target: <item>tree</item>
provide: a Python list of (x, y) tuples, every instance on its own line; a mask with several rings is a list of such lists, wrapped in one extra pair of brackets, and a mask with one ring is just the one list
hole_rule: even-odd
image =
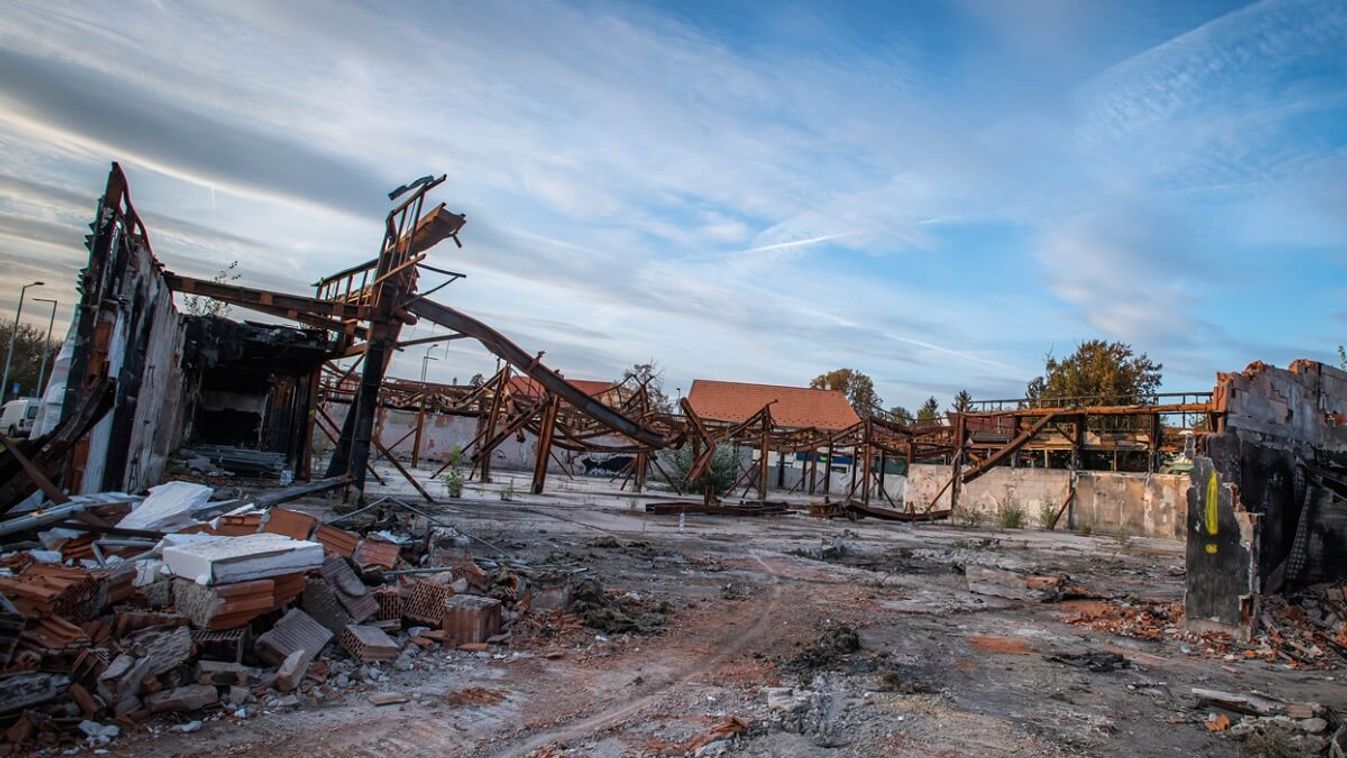
[(634, 380), (635, 385), (645, 385), (652, 411), (660, 413), (670, 413), (673, 405), (663, 390), (663, 369), (652, 359), (645, 363), (638, 363), (625, 370), (622, 378), (618, 383)]
[[(47, 352), (46, 370), (49, 378), (60, 346), (60, 341), (46, 341), (46, 323), (41, 328), (21, 322), (14, 337), (13, 352), (9, 375), (9, 387), (3, 388), (0, 398), (11, 399), (10, 389), (17, 383), (20, 388), (17, 397), (36, 396), (43, 390), (37, 386), (41, 366), (44, 346)], [(0, 350), (7, 350), (10, 344), (10, 338), (15, 328), (15, 321), (0, 322)], [(4, 359), (0, 358), (1, 366)]]
[(934, 396), (930, 396), (919, 408), (916, 418), (917, 423), (929, 423), (939, 420), (939, 402)]
[(964, 413), (968, 412), (972, 409), (973, 397), (967, 390), (960, 390), (954, 397), (950, 410), (957, 413)]
[(1059, 361), (1050, 355), (1046, 359), (1044, 374), (1030, 381), (1026, 389), (1027, 396), (1043, 405), (1080, 405), (1084, 406), (1141, 404), (1156, 391), (1161, 382), (1162, 365), (1152, 361), (1144, 354), (1136, 355), (1131, 346), (1121, 342), (1112, 342), (1096, 339), (1081, 343), (1070, 357)]
[(875, 391), (871, 377), (854, 369), (842, 368), (815, 377), (810, 383), (810, 388), (835, 390), (843, 393), (859, 416), (866, 417), (872, 414), (876, 408), (881, 407), (882, 401)]
[(895, 420), (905, 424), (911, 424), (914, 419), (913, 415), (903, 406), (900, 405), (890, 408), (889, 413)]
[[(188, 314), (198, 316), (227, 317), (232, 307), (227, 303), (207, 297), (189, 294), (183, 297), (183, 305)], [(235, 281), (241, 278), (241, 274), (237, 270), (239, 262), (235, 259), (211, 279), (216, 283), (226, 283)]]
[(479, 372), (474, 374), (469, 381), (469, 386), (474, 387), (474, 388), (479, 387), (484, 383), (484, 379), (483, 375)]
[(1347, 370), (1347, 350), (1341, 344), (1338, 348), (1340, 366), (1343, 370)]

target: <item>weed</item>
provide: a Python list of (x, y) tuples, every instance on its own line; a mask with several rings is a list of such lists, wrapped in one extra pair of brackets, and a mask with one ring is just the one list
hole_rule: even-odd
[(1292, 758), (1305, 754), (1293, 740), (1290, 734), (1280, 729), (1270, 729), (1251, 734), (1245, 739), (1244, 750), (1245, 754), (1259, 758)]
[(463, 450), (461, 446), (456, 445), (451, 450), (448, 470), (440, 478), (446, 490), (446, 494), (451, 498), (459, 498), (462, 494), (465, 479), (462, 470), (462, 464)]
[(961, 525), (971, 528), (978, 528), (985, 522), (985, 514), (973, 507), (963, 507), (957, 509), (954, 517)]
[(999, 500), (996, 513), (997, 521), (1002, 529), (1019, 529), (1024, 527), (1026, 519), (1026, 512), (1014, 491), (1007, 485), (1004, 496)]
[(1126, 548), (1130, 541), (1130, 535), (1125, 525), (1124, 524), (1120, 524), (1114, 536), (1121, 548)]
[(1083, 536), (1091, 536), (1092, 532), (1092, 525), (1088, 523), (1082, 523), (1077, 526), (1077, 533)]
[(511, 479), (506, 482), (506, 486), (499, 491), (499, 500), (508, 502), (513, 500), (515, 496), (514, 481)]
[(1057, 511), (1058, 507), (1051, 497), (1045, 495), (1040, 499), (1039, 504), (1038, 517), (1040, 528), (1045, 529), (1049, 529), (1051, 525), (1057, 517)]

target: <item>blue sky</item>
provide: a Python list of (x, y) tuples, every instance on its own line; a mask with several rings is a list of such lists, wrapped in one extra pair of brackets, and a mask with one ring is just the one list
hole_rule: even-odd
[[(987, 1), (845, 4), (745, 3), (401, 3), (390, 13), (375, 4), (237, 2), (206, 4), (125, 1), (114, 3), (9, 2), (0, 23), (0, 308), (12, 309), (19, 284), (41, 277), (68, 310), (87, 225), (110, 160), (124, 163), (159, 257), (176, 272), (207, 276), (237, 258), (247, 284), (304, 292), (319, 275), (368, 258), (378, 247), (388, 188), (430, 172), (450, 174), (438, 197), (469, 216), (464, 249), (438, 248), (432, 262), (469, 274), (436, 298), (484, 319), (574, 378), (613, 378), (634, 361), (658, 360), (672, 390), (697, 377), (794, 384), (841, 365), (871, 373), (885, 403), (909, 405), (967, 387), (978, 398), (1018, 396), (1050, 351), (1061, 356), (1087, 337), (1122, 339), (1164, 363), (1167, 389), (1209, 389), (1217, 372), (1305, 357), (1329, 361), (1347, 326), (1347, 4), (1336, 0), (1274, 0), (1252, 3)], [(443, 381), (494, 368), (487, 353), (461, 341), (438, 353), (429, 375)], [(422, 350), (400, 354), (393, 372), (417, 377)]]

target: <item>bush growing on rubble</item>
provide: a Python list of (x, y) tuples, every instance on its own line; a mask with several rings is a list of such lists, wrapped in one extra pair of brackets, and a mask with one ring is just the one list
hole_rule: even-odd
[[(721, 444), (716, 447), (706, 471), (702, 475), (700, 481), (694, 484), (684, 484), (685, 488), (690, 492), (704, 492), (708, 486), (717, 495), (726, 493), (733, 485), (738, 475), (737, 455), (733, 446), (726, 444)], [(680, 483), (685, 483), (694, 461), (691, 447), (686, 445), (673, 453), (668, 459), (672, 469), (673, 478)]]

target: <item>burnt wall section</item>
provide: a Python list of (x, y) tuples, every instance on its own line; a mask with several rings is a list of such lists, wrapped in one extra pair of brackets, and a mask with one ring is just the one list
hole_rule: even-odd
[(190, 404), (184, 436), (184, 443), (219, 445), (283, 453), (292, 472), (299, 476), (300, 468), (309, 453), (309, 437), (316, 376), (322, 365), (334, 357), (335, 340), (325, 331), (250, 322), (237, 322), (215, 316), (190, 316), (186, 318), (185, 361), (187, 366)]
[(182, 325), (160, 267), (150, 249), (148, 236), (130, 201), (124, 175), (114, 163), (89, 239), (90, 258), (79, 282), (80, 299), (72, 324), (72, 351), (61, 415), (72, 415), (102, 378), (115, 381), (115, 406), (74, 449), (65, 482), (70, 490), (82, 493), (112, 490), (137, 491), (158, 481), (171, 453), (179, 442), (183, 401), (181, 365)]
[[(1254, 529), (1243, 548), (1250, 551), (1248, 573), (1239, 565), (1226, 565), (1224, 552), (1214, 560), (1206, 552), (1210, 536), (1200, 529), (1207, 521), (1210, 480), (1194, 478), (1189, 494), (1188, 573), (1186, 607), (1198, 618), (1205, 618), (1204, 609), (1229, 608), (1242, 597), (1279, 591), (1284, 587), (1347, 578), (1347, 502), (1340, 491), (1312, 483), (1326, 472), (1343, 470), (1347, 461), (1347, 372), (1314, 361), (1297, 360), (1285, 370), (1254, 362), (1244, 372), (1218, 375), (1214, 396), (1225, 417), (1219, 433), (1206, 438), (1205, 457), (1197, 458), (1198, 468), (1212, 471), (1237, 523)], [(1239, 618), (1240, 632), (1247, 632), (1249, 616)], [(1224, 550), (1224, 537), (1216, 542), (1218, 551)], [(1216, 614), (1228, 622), (1229, 614)]]
[(1259, 597), (1257, 568), (1259, 516), (1239, 507), (1236, 484), (1223, 480), (1211, 458), (1197, 458), (1190, 473), (1190, 486), (1187, 491), (1185, 624), (1199, 631), (1213, 630), (1236, 631), (1247, 639), (1251, 634)]
[(1261, 516), (1258, 574), (1263, 592), (1275, 592), (1285, 584), (1301, 584), (1347, 578), (1347, 519), (1343, 511), (1347, 504), (1327, 490), (1311, 490), (1308, 469), (1347, 464), (1347, 372), (1318, 362), (1299, 359), (1283, 371), (1257, 362), (1240, 374), (1222, 375), (1218, 387), (1227, 411), (1224, 432), (1209, 441), (1208, 452), (1220, 472), (1239, 487), (1239, 498), (1244, 508)]

